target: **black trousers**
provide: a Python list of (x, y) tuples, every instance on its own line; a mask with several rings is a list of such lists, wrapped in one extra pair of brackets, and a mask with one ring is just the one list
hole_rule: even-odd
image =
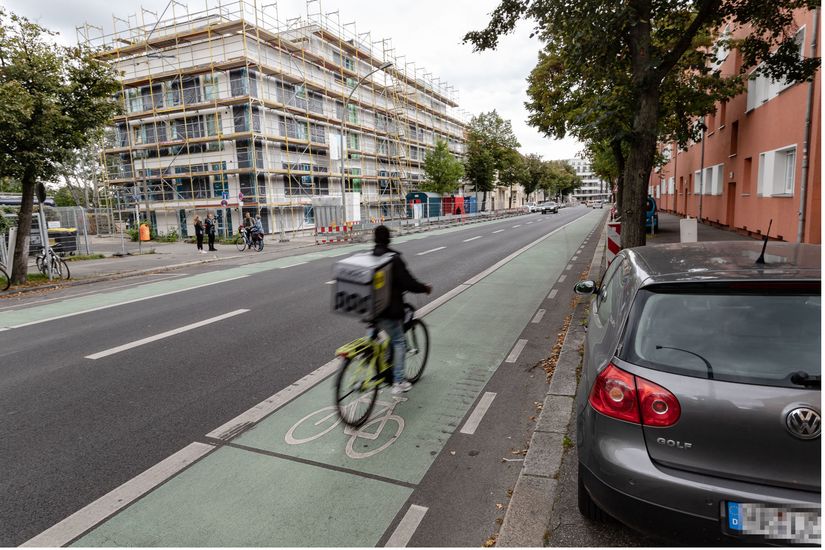
[(196, 235), (197, 248), (198, 250), (202, 250), (203, 244), (203, 235), (201, 234), (197, 234), (199, 235)]
[(216, 250), (215, 249), (215, 245), (214, 247), (215, 241), (215, 234), (213, 233), (209, 233), (208, 236), (208, 246), (210, 251)]

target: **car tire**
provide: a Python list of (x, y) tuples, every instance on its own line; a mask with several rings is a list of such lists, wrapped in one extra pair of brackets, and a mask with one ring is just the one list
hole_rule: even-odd
[(599, 522), (603, 522), (607, 517), (606, 513), (595, 503), (587, 491), (583, 481), (581, 473), (583, 468), (579, 463), (578, 474), (578, 508), (582, 516), (592, 521)]

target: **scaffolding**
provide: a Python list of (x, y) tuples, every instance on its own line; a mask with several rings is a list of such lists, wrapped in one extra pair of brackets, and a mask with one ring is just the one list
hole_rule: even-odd
[(122, 73), (119, 97), (123, 110), (106, 135), (102, 156), (107, 188), (114, 204), (138, 217), (150, 220), (160, 233), (190, 234), (194, 213), (215, 212), (221, 233), (231, 234), (245, 213), (260, 214), (267, 232), (295, 230), (314, 226), (313, 205), (334, 196), (357, 204), (355, 219), (372, 220), (405, 217), (405, 197), (423, 178), (423, 159), (438, 139), (446, 141), (453, 154), (463, 157), (466, 113), (458, 110), (458, 91), (396, 53), (389, 38), (373, 40), (370, 32), (358, 33), (354, 22), (341, 24), (339, 12), (323, 13), (320, 0), (307, 0), (305, 16), (281, 20), (276, 2), (262, 5), (249, 0), (212, 4), (195, 13), (177, 0), (171, 0), (160, 14), (146, 9), (125, 19), (113, 17), (111, 34), (89, 24), (77, 28), (78, 39)]

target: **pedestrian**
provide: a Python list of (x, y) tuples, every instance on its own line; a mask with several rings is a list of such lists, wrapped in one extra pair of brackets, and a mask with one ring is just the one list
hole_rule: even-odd
[(208, 240), (209, 251), (216, 251), (215, 245), (216, 229), (216, 221), (213, 214), (211, 212), (207, 214), (207, 216), (205, 223), (205, 227)]
[(198, 252), (203, 253), (208, 253), (203, 250), (204, 227), (199, 216), (196, 215), (194, 218), (194, 224), (196, 239), (197, 248)]

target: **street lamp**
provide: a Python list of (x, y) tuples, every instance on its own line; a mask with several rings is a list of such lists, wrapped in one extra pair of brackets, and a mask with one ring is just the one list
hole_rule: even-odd
[(344, 102), (341, 119), (341, 182), (342, 204), (344, 222), (345, 226), (347, 221), (345, 194), (345, 160), (346, 156), (345, 151), (345, 121), (347, 117), (347, 106), (355, 91), (368, 77), (381, 70), (385, 70), (393, 66), (393, 62), (387, 62), (374, 69), (362, 77), (360, 79), (353, 88)]

